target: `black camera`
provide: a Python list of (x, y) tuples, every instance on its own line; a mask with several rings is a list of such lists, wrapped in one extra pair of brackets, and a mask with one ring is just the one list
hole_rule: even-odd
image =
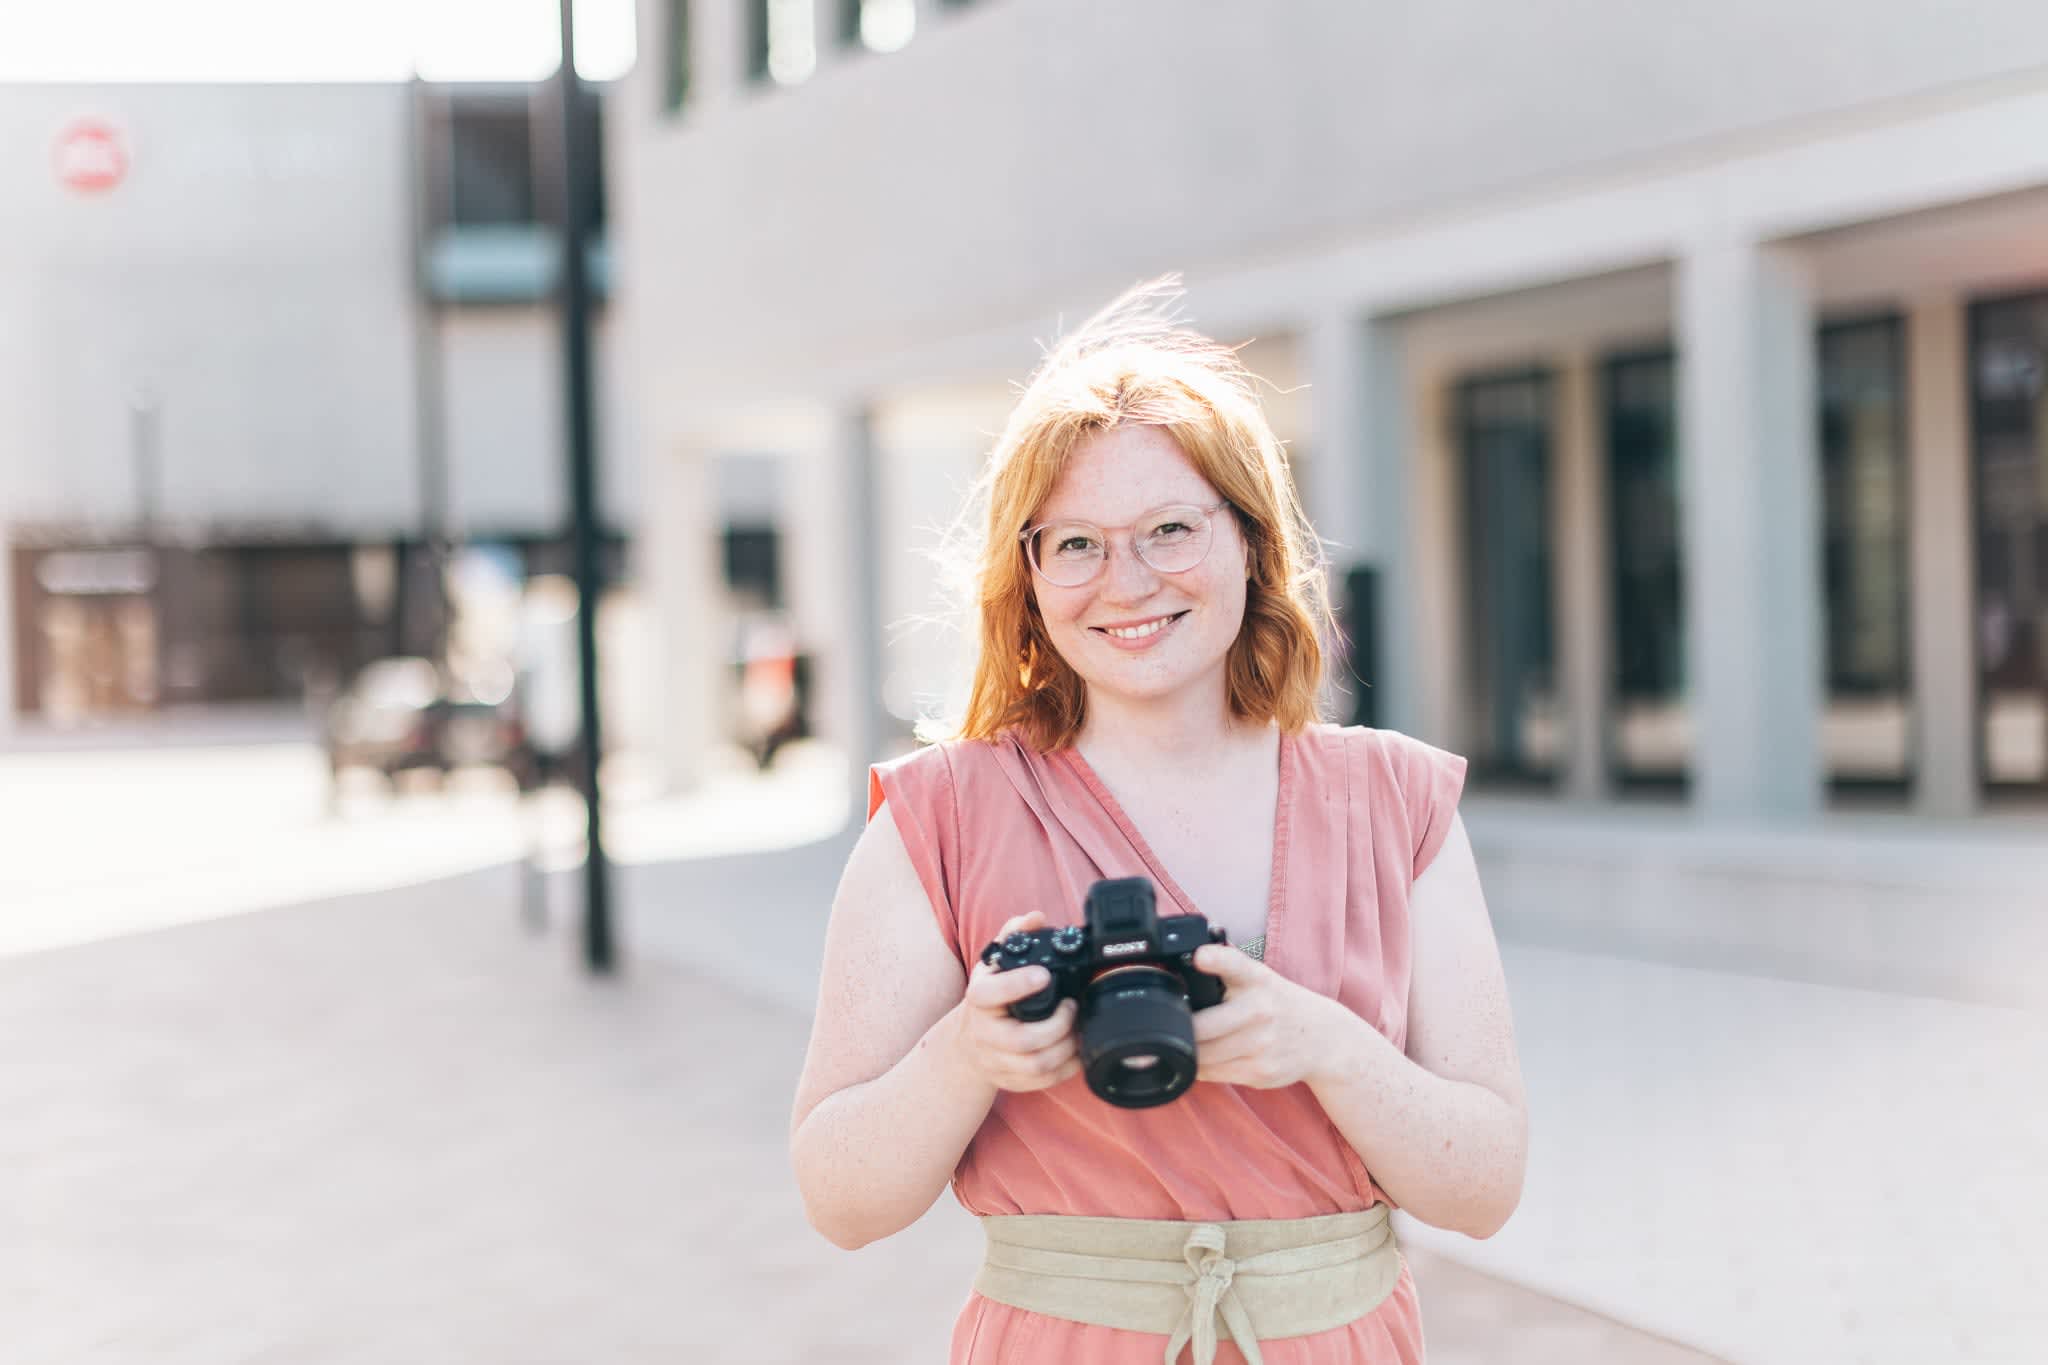
[(1191, 1012), (1222, 1002), (1223, 981), (1194, 967), (1195, 950), (1206, 944), (1227, 942), (1226, 934), (1198, 914), (1157, 917), (1153, 884), (1145, 877), (1096, 881), (1085, 898), (1085, 924), (1013, 934), (984, 948), (980, 958), (1000, 972), (1033, 965), (1047, 967), (1053, 980), (1046, 988), (1009, 1006), (1010, 1015), (1024, 1021), (1047, 1019), (1065, 998), (1077, 998), (1079, 1051), (1089, 1089), (1107, 1102), (1127, 1109), (1167, 1104), (1190, 1087), (1195, 1078), (1196, 1058)]

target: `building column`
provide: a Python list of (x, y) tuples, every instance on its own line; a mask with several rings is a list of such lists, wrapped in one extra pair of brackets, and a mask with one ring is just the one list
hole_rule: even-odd
[(812, 0), (810, 7), (814, 53), (814, 73), (845, 60), (851, 53), (840, 41), (841, 5), (839, 0)]
[(864, 812), (867, 766), (881, 758), (886, 721), (881, 680), (880, 540), (876, 533), (878, 459), (871, 414), (861, 407), (833, 413), (823, 443), (805, 454), (794, 473), (791, 506), (791, 600), (800, 642), (812, 654), (813, 722), (819, 734), (845, 752), (855, 809)]
[(1609, 796), (1611, 785), (1604, 740), (1610, 702), (1613, 618), (1608, 557), (1607, 482), (1601, 458), (1599, 388), (1594, 359), (1584, 352), (1566, 356), (1556, 372), (1554, 430), (1554, 483), (1555, 575), (1552, 595), (1557, 634), (1557, 669), (1565, 730), (1561, 774), (1565, 796), (1589, 802)]
[(10, 533), (4, 524), (0, 524), (0, 747), (4, 745), (17, 728), (17, 707), (16, 672), (18, 667), (16, 645), (15, 583), (13, 579), (14, 555)]
[(1403, 354), (1396, 323), (1333, 312), (1307, 328), (1314, 448), (1303, 493), (1317, 532), (1329, 548), (1331, 573), (1339, 595), (1348, 574), (1361, 567), (1375, 570), (1374, 659), (1364, 672), (1371, 688), (1374, 719), (1378, 727), (1410, 732), (1419, 727), (1418, 700), (1423, 693), (1417, 648), (1416, 528)]
[(639, 520), (634, 541), (640, 574), (647, 585), (662, 699), (654, 721), (658, 760), (670, 790), (689, 789), (704, 778), (710, 749), (719, 740), (727, 690), (721, 673), (732, 654), (732, 624), (723, 610), (710, 450), (700, 444), (660, 447), (646, 470), (650, 512)]
[(1909, 484), (1908, 559), (1914, 761), (1914, 807), (1917, 813), (1941, 817), (1963, 817), (1979, 807), (1976, 726), (1977, 653), (1972, 627), (1972, 560), (1971, 461), (1964, 304), (1958, 297), (1946, 295), (1914, 301), (1907, 318), (1907, 387)]
[(1693, 731), (1692, 774), (1695, 807), (1711, 817), (1778, 819), (1813, 815), (1823, 806), (1824, 778), (1819, 723), (1824, 702), (1822, 578), (1814, 308), (1805, 262), (1786, 248), (1716, 238), (1690, 246), (1679, 265), (1680, 469), (1687, 691)]
[[(690, 63), (690, 105), (704, 107), (730, 101), (746, 86), (748, 55), (745, 5), (729, 0), (719, 3), (698, 3), (688, 6), (688, 55)], [(655, 24), (666, 24), (667, 6), (656, 5)]]

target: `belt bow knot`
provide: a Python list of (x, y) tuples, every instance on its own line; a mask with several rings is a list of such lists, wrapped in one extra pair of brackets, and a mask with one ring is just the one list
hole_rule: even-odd
[(1176, 1365), (1184, 1347), (1192, 1343), (1194, 1365), (1212, 1365), (1217, 1343), (1216, 1321), (1219, 1315), (1250, 1365), (1264, 1365), (1249, 1316), (1231, 1289), (1238, 1262), (1224, 1254), (1227, 1248), (1226, 1231), (1215, 1223), (1194, 1224), (1187, 1237), (1182, 1254), (1196, 1277), (1184, 1286), (1189, 1298), (1189, 1309), (1169, 1340), (1164, 1357), (1165, 1365)]

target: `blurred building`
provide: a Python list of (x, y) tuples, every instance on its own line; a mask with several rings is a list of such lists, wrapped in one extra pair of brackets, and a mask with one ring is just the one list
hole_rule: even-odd
[[(293, 699), (331, 687), (371, 657), (434, 651), (442, 626), (435, 544), (487, 544), (525, 574), (568, 570), (558, 327), (548, 300), (559, 258), (549, 171), (559, 118), (546, 87), (382, 84), (0, 86), (0, 559), (0, 731), (20, 716), (59, 722), (163, 705)], [(602, 481), (615, 575), (636, 500), (629, 467), (617, 460)], [(620, 406), (606, 395), (599, 412), (600, 437), (623, 444)], [(600, 301), (608, 289), (610, 252), (601, 235), (591, 257)], [(601, 380), (611, 326), (600, 310), (595, 328)]]
[[(639, 0), (640, 63), (616, 101), (621, 266), (634, 280), (624, 335), (648, 469), (643, 569), (661, 604), (673, 696), (710, 695), (720, 528), (711, 491), (735, 457), (768, 458), (782, 473), (773, 514), (798, 633), (817, 654), (821, 722), (865, 756), (894, 747), (964, 655), (958, 636), (911, 626), (938, 608), (929, 547), (1047, 339), (1141, 277), (1182, 269), (1194, 322), (1249, 349), (1335, 565), (1356, 650), (1342, 708), (1470, 755), (1473, 824), (1499, 918), (1524, 938), (1926, 992), (2041, 999), (2048, 947), (2048, 409), (2048, 8), (2016, 0), (1974, 6), (1734, 3), (1698, 8), (1595, 3), (1190, 5), (1171, 0)], [(673, 706), (667, 757), (685, 775), (702, 753), (705, 707)]]

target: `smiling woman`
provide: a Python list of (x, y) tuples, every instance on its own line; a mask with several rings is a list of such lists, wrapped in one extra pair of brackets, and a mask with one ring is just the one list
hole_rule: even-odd
[[(911, 1224), (947, 1184), (984, 1225), (990, 1250), (952, 1340), (954, 1365), (1026, 1359), (1098, 1365), (1217, 1360), (1405, 1365), (1422, 1359), (1418, 1302), (1387, 1211), (1481, 1237), (1497, 1231), (1518, 1203), (1527, 1142), (1522, 1090), (1498, 953), (1457, 805), (1465, 762), (1399, 734), (1316, 723), (1328, 618), (1317, 539), (1301, 515), (1283, 453), (1232, 350), (1171, 324), (1167, 281), (1122, 298), (1049, 356), (1019, 401), (985, 471), (974, 599), (981, 650), (966, 711), (950, 738), (871, 772), (869, 816), (833, 904), (813, 1035), (791, 1120), (794, 1169), (813, 1224), (836, 1244), (855, 1248)], [(1119, 1066), (1174, 1082), (1135, 1085)]]
[[(557, 0), (364, 0), (345, 6), (280, 5), (271, 0), (192, 0), (172, 6), (156, 0), (30, 0), (10, 7), (8, 38), (0, 48), (0, 81), (75, 81), (266, 82), (403, 80), (415, 73), (435, 81), (541, 79), (560, 62)], [(611, 80), (634, 63), (634, 0), (576, 0), (577, 71), (587, 80)]]

